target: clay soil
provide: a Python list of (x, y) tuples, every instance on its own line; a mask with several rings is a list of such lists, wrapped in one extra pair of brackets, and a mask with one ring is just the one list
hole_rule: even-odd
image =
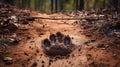
[[(118, 42), (119, 39), (115, 37), (111, 36), (110, 37), (106, 36), (101, 35), (103, 34), (97, 35), (100, 33), (96, 32), (93, 33), (89, 32), (82, 32), (86, 29), (83, 29), (83, 26), (79, 24), (73, 24), (77, 21), (75, 20), (58, 20), (40, 19), (36, 19), (35, 21), (25, 25), (19, 26), (17, 31), (15, 32), (17, 36), (17, 37), (20, 41), (17, 45), (7, 46), (4, 48), (0, 48), (1, 49), (0, 56), (1, 56), (0, 63), (0, 67), (120, 67), (120, 41)], [(73, 45), (74, 43), (76, 47), (68, 56), (49, 56), (44, 53), (42, 47), (41, 48), (42, 42), (42, 40), (49, 37), (49, 35), (56, 32), (60, 32), (71, 37)], [(71, 18), (68, 15), (60, 13), (50, 14), (40, 13), (33, 11), (31, 11), (30, 15), (35, 17), (37, 16), (47, 18), (55, 17), (58, 18), (60, 17), (65, 18)], [(3, 60), (4, 57), (8, 57), (12, 58), (12, 64), (6, 64)], [(117, 39), (117, 43), (115, 42)]]

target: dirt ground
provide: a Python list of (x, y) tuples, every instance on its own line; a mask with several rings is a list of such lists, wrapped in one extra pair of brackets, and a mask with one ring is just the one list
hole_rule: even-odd
[[(17, 35), (20, 40), (20, 43), (17, 45), (8, 46), (2, 50), (4, 50), (4, 52), (0, 52), (2, 57), (8, 57), (12, 58), (12, 64), (6, 64), (1, 58), (0, 63), (0, 67), (120, 67), (120, 44), (118, 43), (113, 43), (113, 41), (120, 40), (116, 38), (111, 36), (112, 37), (100, 37), (97, 35), (90, 33), (88, 34), (92, 36), (92, 37), (87, 36), (86, 33), (81, 32), (84, 30), (81, 25), (75, 24), (74, 24), (76, 20), (56, 20), (40, 19), (36, 19), (35, 21), (27, 25), (23, 25), (23, 27), (19, 27), (19, 28), (16, 32)], [(72, 41), (72, 43), (76, 46), (75, 48), (69, 55), (65, 56), (50, 56), (46, 55), (43, 51), (42, 44), (42, 40), (49, 37), (49, 35), (54, 33), (55, 34), (56, 32), (60, 32), (64, 34), (64, 35), (68, 35), (71, 37)], [(52, 14), (48, 15), (43, 13), (31, 12), (31, 16), (36, 16), (43, 17), (47, 18), (54, 17), (70, 18), (71, 17), (64, 14), (59, 13), (57, 14)]]

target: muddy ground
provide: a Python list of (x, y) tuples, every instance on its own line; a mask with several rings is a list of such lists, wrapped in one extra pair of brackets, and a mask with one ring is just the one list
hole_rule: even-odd
[[(12, 29), (12, 33), (9, 32), (5, 35), (6, 31), (5, 33), (1, 33), (1, 38), (5, 38), (3, 37), (7, 35), (8, 35), (8, 37), (13, 35), (15, 37), (19, 40), (17, 41), (15, 41), (15, 43), (17, 42), (17, 44), (10, 43), (10, 45), (1, 45), (0, 50), (0, 67), (120, 67), (120, 41), (119, 36), (115, 36), (111, 35), (108, 36), (106, 32), (102, 33), (99, 30), (93, 31), (95, 29), (90, 30), (86, 28), (90, 24), (85, 23), (81, 24), (81, 22), (86, 22), (85, 19), (77, 20), (58, 20), (40, 19), (35, 19), (35, 21), (30, 21), (26, 23), (26, 22), (22, 20), (23, 23), (20, 23), (20, 25), (17, 24), (17, 30), (14, 31), (14, 33)], [(49, 38), (50, 33), (51, 34), (55, 34), (56, 32), (60, 32), (65, 35), (69, 35), (73, 44), (75, 45), (75, 49), (70, 53), (68, 55), (64, 56), (56, 55), (58, 56), (50, 56), (46, 54), (45, 53), (43, 48), (42, 47), (43, 43), (42, 42), (45, 38)], [(54, 18), (71, 18), (71, 16), (73, 17), (72, 13), (68, 14), (60, 13), (51, 14), (39, 13), (34, 11), (30, 11), (30, 16), (35, 17)], [(88, 19), (86, 20), (93, 21), (97, 19), (95, 19)]]

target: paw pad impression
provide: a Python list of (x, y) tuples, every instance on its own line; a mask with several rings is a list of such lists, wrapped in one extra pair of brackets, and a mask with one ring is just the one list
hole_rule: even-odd
[(58, 33), (49, 35), (49, 38), (44, 39), (42, 42), (42, 47), (45, 54), (51, 56), (57, 56), (55, 55), (64, 56), (70, 54), (73, 50), (74, 46), (71, 41), (71, 39), (67, 34), (67, 36), (62, 34), (61, 32), (56, 32)]

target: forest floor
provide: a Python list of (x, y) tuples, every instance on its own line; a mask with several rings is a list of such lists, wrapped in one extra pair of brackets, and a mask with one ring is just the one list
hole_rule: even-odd
[[(98, 15), (97, 13), (93, 11), (87, 12), (80, 12), (74, 13), (76, 12), (66, 13), (59, 13), (49, 14), (26, 10), (19, 10), (15, 6), (13, 10), (12, 6), (0, 5), (1, 9), (0, 10), (1, 15), (0, 22), (1, 20), (0, 29), (0, 67), (120, 67), (120, 22), (119, 18), (111, 18), (108, 13)], [(60, 32), (65, 35), (69, 35), (73, 44), (75, 45), (75, 49), (73, 49), (71, 53), (65, 56), (59, 56), (61, 55), (55, 56), (50, 56), (45, 53), (43, 48), (42, 46), (42, 42), (45, 38), (49, 38), (50, 34), (55, 34), (56, 32)], [(77, 18), (85, 17), (79, 20), (59, 20), (39, 19), (35, 19), (35, 21), (30, 21), (20, 17), (26, 16), (27, 18), (28, 13), (30, 13), (30, 16), (34, 17), (53, 18), (72, 18), (79, 17)], [(17, 21), (16, 18), (20, 18)], [(107, 14), (107, 18), (105, 14)]]

